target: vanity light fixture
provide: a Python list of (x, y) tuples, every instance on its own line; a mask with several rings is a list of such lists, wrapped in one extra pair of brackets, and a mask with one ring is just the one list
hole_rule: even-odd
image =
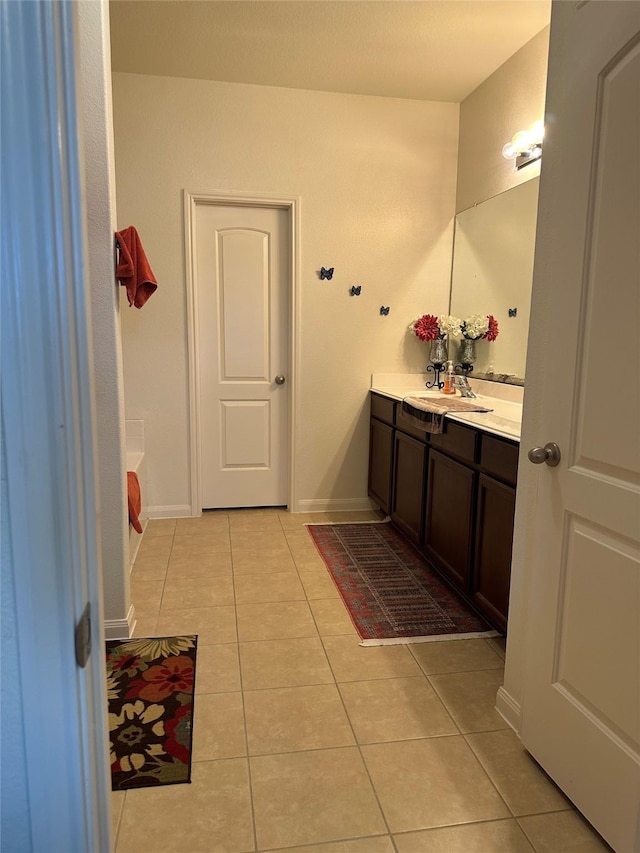
[(516, 159), (516, 169), (519, 170), (540, 158), (542, 154), (542, 145), (544, 134), (544, 125), (543, 121), (536, 121), (529, 130), (518, 131), (503, 147), (502, 154), (506, 159)]

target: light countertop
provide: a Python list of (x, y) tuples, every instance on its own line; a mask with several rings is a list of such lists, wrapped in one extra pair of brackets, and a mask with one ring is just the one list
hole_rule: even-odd
[[(477, 396), (469, 402), (477, 402), (492, 411), (484, 413), (480, 412), (454, 413), (446, 415), (448, 419), (475, 427), (483, 431), (516, 441), (520, 441), (522, 414), (522, 403), (523, 389), (518, 386), (511, 386), (470, 378), (470, 384)], [(425, 374), (373, 374), (370, 391), (400, 402), (407, 396), (432, 397), (442, 397), (442, 401), (446, 403), (447, 397), (440, 392), (425, 387)]]

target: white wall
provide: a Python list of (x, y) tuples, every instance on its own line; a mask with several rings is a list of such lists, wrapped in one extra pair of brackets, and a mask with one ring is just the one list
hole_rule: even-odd
[(544, 118), (549, 36), (548, 26), (511, 57), (460, 104), (460, 136), (456, 212), (464, 210), (540, 174), (540, 163), (534, 163), (518, 172), (513, 161), (506, 160), (502, 155), (502, 148), (517, 131), (528, 129), (536, 121)]
[[(297, 453), (297, 494), (302, 501), (366, 500), (368, 439), (368, 389), (371, 372), (423, 371), (427, 356), (425, 345), (405, 333), (408, 323), (420, 313), (446, 311), (448, 300), (456, 175), (458, 105), (116, 73), (113, 80), (118, 226), (136, 225), (160, 286), (142, 310), (127, 307), (122, 311), (126, 417), (145, 420), (150, 515), (167, 507), (185, 511), (189, 503), (189, 467), (187, 369), (182, 191), (233, 191), (301, 197), (301, 313), (300, 425)], [(320, 281), (316, 272), (323, 265), (336, 267), (333, 281)], [(362, 284), (361, 297), (347, 295), (352, 284)], [(392, 308), (386, 318), (378, 314), (381, 303)]]

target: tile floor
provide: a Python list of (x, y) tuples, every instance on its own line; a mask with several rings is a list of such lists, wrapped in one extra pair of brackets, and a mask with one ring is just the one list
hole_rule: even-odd
[(592, 853), (609, 849), (518, 744), (517, 738), (494, 709), (496, 691), (502, 680), (504, 644), (497, 640), (473, 640), (361, 648), (349, 618), (303, 523), (376, 519), (375, 513), (289, 514), (280, 510), (211, 511), (201, 518), (149, 521), (132, 574), (132, 598), (138, 614), (136, 637), (198, 633), (192, 784), (114, 792), (112, 817), (116, 853), (236, 853), (285, 850), (297, 853)]

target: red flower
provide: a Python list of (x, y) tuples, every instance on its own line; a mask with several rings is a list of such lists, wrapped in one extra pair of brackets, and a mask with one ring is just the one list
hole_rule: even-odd
[(488, 315), (488, 319), (489, 325), (487, 330), (483, 336), (483, 338), (493, 342), (497, 337), (499, 333), (499, 327), (498, 322), (493, 315)]
[(143, 673), (142, 678), (148, 683), (139, 690), (138, 696), (146, 701), (157, 702), (176, 692), (189, 692), (193, 689), (194, 677), (194, 669), (192, 660), (188, 657), (180, 655), (167, 657), (163, 663), (151, 667)]
[(420, 340), (427, 341), (432, 341), (437, 339), (440, 335), (440, 331), (437, 316), (426, 314), (415, 321), (414, 328), (415, 334)]

